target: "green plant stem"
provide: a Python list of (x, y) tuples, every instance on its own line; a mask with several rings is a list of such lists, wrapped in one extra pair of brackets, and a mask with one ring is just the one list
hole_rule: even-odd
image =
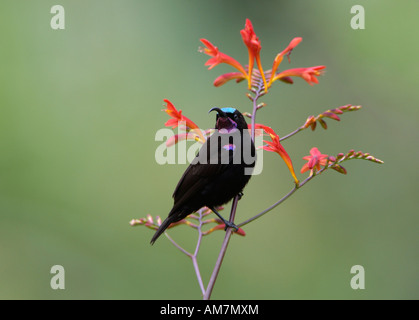
[(202, 224), (203, 226), (202, 217), (202, 210), (200, 210), (199, 213), (199, 222), (198, 233), (199, 231), (198, 239), (194, 254), (191, 257), (195, 271), (198, 281), (201, 291), (204, 296), (205, 293), (205, 288), (203, 283), (202, 278), (198, 264), (197, 257), (200, 247), (203, 235), (202, 230)]
[(280, 137), (280, 142), (281, 142), (293, 136), (301, 131), (305, 129), (305, 127), (303, 126), (301, 127), (300, 127), (294, 131), (285, 136), (281, 138)]
[[(209, 300), (210, 298), (216, 281), (223, 261), (232, 233), (232, 229), (228, 228), (225, 235), (218, 257), (206, 290), (203, 297), (204, 300)], [(236, 196), (233, 201), (229, 222), (234, 222), (238, 202), (239, 198), (240, 197)]]
[(194, 254), (191, 253), (187, 251), (169, 236), (167, 232), (165, 234), (166, 237), (170, 240), (172, 244), (184, 254), (190, 258), (191, 258), (196, 275), (201, 291), (204, 296), (205, 292), (205, 289), (200, 271), (197, 259), (197, 257), (201, 244), (203, 235), (202, 228), (203, 223), (202, 218), (203, 218), (202, 209), (197, 213), (199, 214), (198, 219), (198, 223), (199, 221), (197, 228), (199, 234), (198, 235), (198, 239), (197, 244), (195, 248)]
[[(228, 228), (226, 232), (225, 237), (223, 242), (212, 274), (205, 293), (203, 299), (208, 301), (210, 298), (222, 264), (232, 233), (231, 228)], [(255, 139), (255, 132), (256, 114), (258, 110), (258, 100), (264, 93), (263, 81), (261, 80), (258, 86), (255, 91), (254, 89), (255, 97), (251, 100), (253, 100), (253, 108), (251, 124), (251, 138), (254, 143)], [(234, 198), (230, 215), (230, 222), (234, 223), (239, 197), (238, 195)]]
[(315, 177), (317, 176), (326, 170), (330, 168), (331, 165), (327, 165), (317, 172), (313, 174), (312, 174), (307, 178), (298, 184), (298, 186), (296, 185), (282, 198), (266, 209), (249, 219), (241, 223), (237, 224), (237, 227), (241, 227), (248, 224), (261, 217), (275, 208), (289, 198), (298, 190), (305, 185)]

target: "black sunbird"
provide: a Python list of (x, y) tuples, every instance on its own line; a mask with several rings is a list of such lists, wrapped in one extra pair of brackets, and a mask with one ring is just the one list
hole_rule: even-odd
[(242, 114), (234, 108), (213, 108), (209, 111), (216, 111), (217, 115), (215, 129), (215, 133), (210, 136), (202, 147), (197, 155), (186, 170), (178, 183), (173, 195), (174, 203), (172, 210), (151, 239), (151, 245), (172, 223), (182, 220), (192, 213), (205, 206), (209, 208), (222, 219), (226, 227), (237, 228), (236, 226), (225, 219), (217, 212), (216, 208), (228, 202), (241, 192), (248, 182), (255, 165), (256, 157), (255, 146), (249, 134), (247, 123)]

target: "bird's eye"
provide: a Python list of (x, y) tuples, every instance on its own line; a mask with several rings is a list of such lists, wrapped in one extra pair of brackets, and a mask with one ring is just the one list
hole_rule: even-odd
[(238, 119), (238, 115), (236, 114), (234, 114), (234, 119)]

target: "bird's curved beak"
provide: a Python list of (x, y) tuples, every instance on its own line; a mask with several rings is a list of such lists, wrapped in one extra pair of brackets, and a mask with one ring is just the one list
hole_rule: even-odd
[(228, 117), (226, 113), (219, 108), (217, 107), (215, 107), (211, 109), (210, 108), (209, 113), (213, 111), (217, 111), (218, 115), (224, 118), (227, 118)]

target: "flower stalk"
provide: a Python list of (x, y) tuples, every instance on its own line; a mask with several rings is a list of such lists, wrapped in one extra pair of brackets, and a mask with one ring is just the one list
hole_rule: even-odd
[[(347, 174), (347, 170), (343, 167), (341, 163), (354, 159), (371, 161), (380, 165), (384, 162), (367, 153), (351, 150), (345, 154), (341, 152), (335, 156), (331, 156), (321, 153), (318, 148), (314, 147), (309, 150), (310, 155), (303, 157), (306, 162), (300, 170), (301, 175), (309, 171), (309, 175), (300, 181), (295, 172), (293, 162), (281, 143), (302, 131), (309, 128), (314, 131), (319, 123), (322, 128), (327, 129), (326, 118), (340, 122), (342, 113), (360, 110), (362, 106), (349, 104), (328, 110), (316, 116), (309, 116), (302, 126), (281, 138), (270, 126), (256, 123), (257, 112), (267, 105), (259, 101), (268, 91), (275, 81), (279, 80), (284, 83), (293, 84), (295, 76), (301, 78), (311, 86), (319, 82), (318, 77), (322, 75), (326, 67), (322, 65), (305, 68), (294, 68), (281, 71), (280, 66), (286, 56), (290, 63), (290, 56), (293, 50), (302, 42), (302, 38), (298, 37), (292, 39), (286, 48), (276, 55), (270, 70), (263, 70), (260, 53), (261, 49), (261, 42), (256, 35), (251, 21), (247, 18), (244, 29), (240, 33), (248, 53), (248, 65), (244, 66), (235, 59), (222, 52), (207, 39), (199, 39), (204, 46), (198, 50), (210, 57), (205, 64), (209, 70), (220, 64), (230, 65), (235, 71), (220, 75), (214, 81), (214, 86), (219, 87), (232, 80), (238, 82), (247, 81), (247, 96), (252, 102), (252, 113), (244, 112), (243, 115), (251, 119), (249, 126), (251, 138), (255, 142), (256, 129), (262, 129), (264, 135), (271, 139), (264, 141), (265, 145), (261, 147), (264, 151), (277, 153), (286, 164), (294, 180), (294, 184), (290, 191), (270, 206), (246, 220), (236, 225), (239, 230), (227, 229), (213, 270), (206, 288), (202, 279), (198, 262), (198, 256), (204, 236), (209, 235), (218, 230), (225, 230), (225, 225), (223, 221), (217, 218), (211, 217), (212, 211), (205, 207), (190, 215), (186, 218), (170, 225), (166, 230), (183, 225), (198, 230), (197, 242), (193, 253), (186, 250), (180, 245), (165, 231), (166, 238), (183, 254), (191, 259), (203, 299), (210, 299), (222, 265), (231, 237), (234, 233), (245, 237), (245, 231), (241, 228), (267, 214), (291, 197), (295, 192), (326, 171), (330, 169), (342, 174)], [(165, 99), (166, 107), (163, 111), (171, 118), (164, 125), (173, 128), (179, 127), (183, 132), (177, 134), (167, 140), (165, 144), (169, 147), (176, 145), (179, 141), (188, 140), (204, 143), (214, 130), (202, 130), (190, 119), (182, 114), (182, 110), (178, 110), (170, 101)], [(156, 231), (162, 222), (159, 216), (155, 218), (148, 214), (145, 218), (131, 220), (130, 225), (135, 226), (143, 226)], [(234, 223), (241, 194), (233, 198), (229, 219), (229, 223)], [(219, 206), (218, 211), (224, 209)]]

